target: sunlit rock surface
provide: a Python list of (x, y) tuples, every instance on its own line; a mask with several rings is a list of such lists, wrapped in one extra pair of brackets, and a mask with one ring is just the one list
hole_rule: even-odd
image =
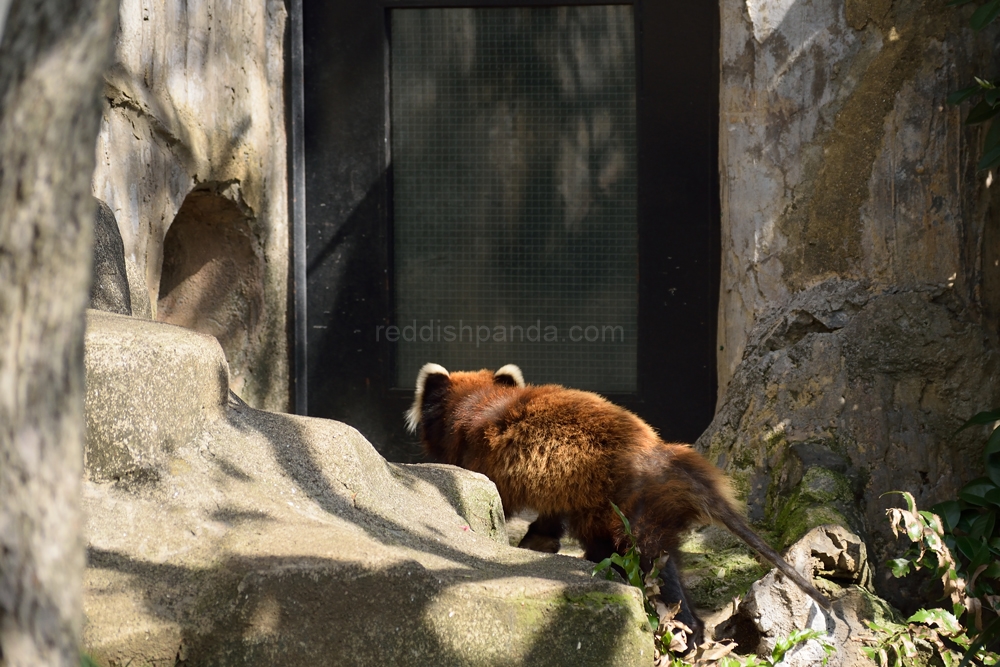
[(173, 663), (228, 665), (263, 664), (300, 665), (639, 665), (652, 659), (652, 643), (637, 589), (591, 576), (591, 563), (575, 558), (510, 548), (498, 494), (486, 477), (449, 466), (388, 464), (357, 431), (341, 423), (252, 410), (228, 392), (228, 372), (222, 351), (214, 338), (169, 325), (89, 310), (86, 342), (87, 440), (84, 503), (89, 563), (85, 578), (85, 649), (112, 665)]

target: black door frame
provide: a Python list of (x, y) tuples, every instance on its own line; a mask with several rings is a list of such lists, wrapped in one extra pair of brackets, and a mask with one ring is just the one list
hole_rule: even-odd
[(403, 431), (402, 413), (412, 401), (412, 392), (394, 389), (392, 349), (374, 339), (376, 327), (392, 324), (392, 169), (389, 139), (388, 12), (394, 8), (433, 7), (488, 7), (632, 4), (636, 23), (639, 274), (638, 392), (607, 397), (637, 412), (669, 440), (694, 441), (712, 419), (716, 397), (716, 331), (719, 285), (719, 202), (718, 173), (719, 13), (717, 4), (672, 0), (579, 0), (572, 2), (549, 0), (380, 0), (333, 2), (290, 0), (290, 157), (293, 270), (295, 404), (298, 413), (341, 420), (358, 428), (389, 460), (412, 461), (421, 458), (415, 438)]

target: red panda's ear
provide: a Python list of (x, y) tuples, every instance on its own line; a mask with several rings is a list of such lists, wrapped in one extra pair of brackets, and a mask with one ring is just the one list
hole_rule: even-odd
[(438, 403), (450, 385), (450, 374), (444, 367), (434, 363), (426, 363), (419, 372), (416, 381), (414, 401), (410, 409), (405, 414), (407, 428), (412, 433), (416, 432), (418, 425), (423, 421), (424, 403)]
[(525, 388), (525, 382), (521, 371), (518, 366), (512, 364), (508, 364), (494, 372), (494, 382), (499, 385)]

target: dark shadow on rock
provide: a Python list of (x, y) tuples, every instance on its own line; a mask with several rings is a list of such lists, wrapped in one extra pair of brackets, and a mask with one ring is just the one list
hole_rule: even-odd
[(237, 466), (219, 454), (215, 454), (210, 460), (227, 476), (235, 480), (245, 482), (252, 481), (253, 478)]
[(132, 316), (131, 296), (128, 283), (123, 240), (114, 213), (105, 202), (95, 199), (97, 206), (94, 229), (94, 252), (90, 293), (90, 307), (96, 309), (123, 315)]
[[(283, 470), (309, 498), (325, 511), (360, 527), (372, 538), (386, 545), (399, 545), (404, 543), (409, 547), (450, 559), (468, 566), (482, 569), (491, 563), (413, 532), (410, 527), (369, 510), (357, 501), (357, 493), (363, 489), (353, 489), (344, 484), (344, 490), (338, 490), (328, 482), (327, 474), (306, 448), (293, 446), (304, 441), (304, 436), (298, 427), (285, 416), (247, 408), (231, 409), (229, 413), (231, 423), (239, 429), (251, 429), (263, 435), (270, 443), (275, 460)], [(452, 487), (452, 491), (457, 495), (457, 489)]]
[(276, 520), (266, 512), (258, 511), (250, 511), (224, 506), (209, 514), (212, 520), (224, 523), (230, 526), (240, 525), (247, 523), (269, 523)]
[[(493, 578), (496, 574), (463, 569), (429, 570), (416, 561), (404, 561), (382, 569), (312, 557), (234, 557), (209, 570), (138, 560), (120, 553), (91, 547), (88, 551), (90, 569), (111, 570), (135, 578), (128, 585), (152, 615), (181, 627), (176, 654), (178, 664), (411, 665), (455, 665), (478, 664), (513, 665), (610, 665), (620, 650), (619, 642), (629, 620), (625, 614), (599, 613), (608, 600), (585, 590), (567, 590), (561, 598), (524, 598), (519, 603), (525, 617), (516, 620), (505, 616), (517, 602), (490, 596), (488, 591), (463, 605), (466, 618), (448, 610), (448, 589), (457, 574), (468, 585)], [(512, 635), (517, 646), (496, 646), (491, 628), (500, 633), (522, 628), (532, 637)], [(537, 630), (524, 620), (538, 617), (558, 605), (545, 627)], [(526, 575), (519, 566), (502, 576)], [(165, 656), (140, 656), (154, 661)]]
[(442, 495), (459, 516), (468, 518), (473, 509), (466, 501), (466, 495), (458, 484), (454, 475), (445, 473), (435, 465), (422, 465), (412, 464), (406, 466), (404, 470), (408, 474), (396, 476), (405, 486), (412, 487), (414, 478), (420, 479), (436, 487), (441, 491)]

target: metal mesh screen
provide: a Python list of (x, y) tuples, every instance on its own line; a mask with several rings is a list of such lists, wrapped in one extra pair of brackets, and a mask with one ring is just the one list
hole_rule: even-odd
[(376, 336), (396, 346), (396, 380), (400, 388), (412, 387), (420, 365), (432, 360), (452, 370), (495, 369), (507, 363), (518, 363), (530, 383), (554, 382), (604, 392), (628, 392), (636, 390), (637, 280), (635, 81), (633, 18), (631, 6), (451, 9), (396, 9), (391, 11), (391, 129), (393, 181), (395, 325), (377, 330)]

